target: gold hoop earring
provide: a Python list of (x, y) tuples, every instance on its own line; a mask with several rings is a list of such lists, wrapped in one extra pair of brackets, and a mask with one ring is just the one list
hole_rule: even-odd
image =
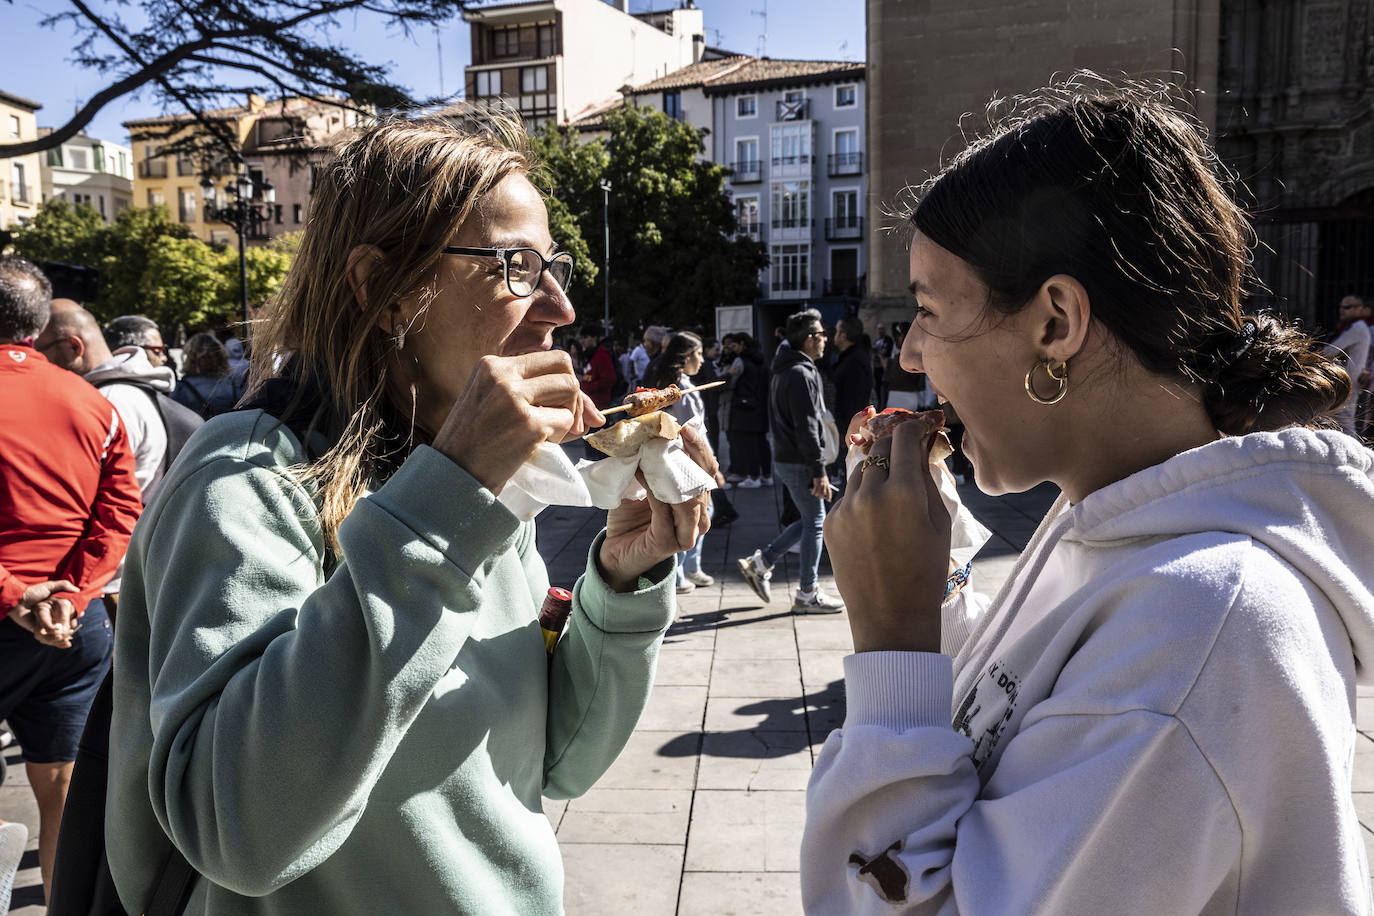
[(1041, 362), (1037, 361), (1025, 375), (1025, 390), (1029, 397), (1038, 404), (1046, 406), (1056, 404), (1064, 398), (1068, 389), (1068, 379), (1067, 362), (1062, 363), (1058, 375), (1052, 365), (1052, 361), (1047, 358), (1043, 362), (1043, 366), (1050, 379), (1058, 383), (1058, 389), (1051, 398), (1043, 398), (1036, 393), (1033, 387), (1032, 378), (1035, 369), (1041, 366)]

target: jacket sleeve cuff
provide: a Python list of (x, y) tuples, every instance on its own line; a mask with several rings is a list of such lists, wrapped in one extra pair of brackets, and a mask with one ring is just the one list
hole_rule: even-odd
[(953, 684), (952, 659), (944, 654), (921, 652), (877, 651), (851, 654), (844, 659), (847, 712), (844, 725), (874, 725), (899, 732), (921, 727), (938, 726), (949, 727), (951, 722)]
[(492, 493), (455, 462), (431, 447), (422, 445), (415, 450), (393, 476), (369, 498), (441, 552), (452, 563), (469, 575), (474, 575), (485, 561), (499, 552), (518, 532), (521, 522), (502, 505)]
[(22, 600), (24, 594), (27, 590), (27, 586), (15, 576), (0, 568), (0, 618), (6, 617)]
[(617, 593), (606, 583), (599, 569), (597, 558), (606, 535), (604, 529), (594, 540), (589, 550), (586, 571), (579, 581), (577, 589), (578, 605), (591, 623), (603, 632), (633, 633), (665, 630), (671, 622), (675, 604), (675, 557), (668, 558), (641, 575), (638, 588), (631, 592)]

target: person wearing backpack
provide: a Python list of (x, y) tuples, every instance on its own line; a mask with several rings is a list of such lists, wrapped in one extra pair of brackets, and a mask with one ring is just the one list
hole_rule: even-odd
[(232, 370), (228, 353), (225, 347), (212, 333), (202, 332), (194, 335), (188, 340), (183, 353), (183, 376), (171, 394), (174, 399), (206, 419), (232, 410), (243, 394), (244, 378)]
[[(150, 499), (181, 446), (204, 420), (167, 396), (176, 384), (174, 370), (164, 365), (153, 365), (142, 346), (124, 346), (112, 353), (95, 316), (71, 299), (54, 299), (49, 320), (35, 344), (55, 364), (84, 377), (118, 410), (135, 457), (135, 472), (144, 504)], [(112, 617), (116, 612), (123, 564), (105, 588), (104, 599)]]

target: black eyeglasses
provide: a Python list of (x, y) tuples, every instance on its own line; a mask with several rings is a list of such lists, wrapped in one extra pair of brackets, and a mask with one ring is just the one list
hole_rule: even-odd
[(450, 246), (443, 249), (444, 254), (501, 259), (504, 265), (506, 285), (513, 295), (523, 298), (532, 294), (542, 281), (543, 274), (547, 271), (559, 288), (566, 291), (573, 271), (574, 261), (572, 254), (557, 251), (551, 258), (545, 258), (537, 250), (529, 248), (475, 248)]

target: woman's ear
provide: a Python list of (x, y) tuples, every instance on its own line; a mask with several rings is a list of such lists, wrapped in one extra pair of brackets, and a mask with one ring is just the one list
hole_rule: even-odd
[[(368, 282), (371, 273), (382, 262), (383, 254), (376, 245), (357, 245), (350, 251), (346, 266), (346, 273), (349, 284), (359, 308), (366, 312), (370, 306), (367, 297)], [(377, 326), (387, 335), (393, 335), (397, 309), (392, 308), (384, 311), (377, 316)]]
[(1055, 362), (1065, 362), (1080, 354), (1085, 344), (1092, 319), (1091, 304), (1085, 287), (1073, 277), (1065, 274), (1056, 274), (1045, 281), (1029, 307), (1030, 328), (1035, 337), (1034, 345), (1045, 357)]

